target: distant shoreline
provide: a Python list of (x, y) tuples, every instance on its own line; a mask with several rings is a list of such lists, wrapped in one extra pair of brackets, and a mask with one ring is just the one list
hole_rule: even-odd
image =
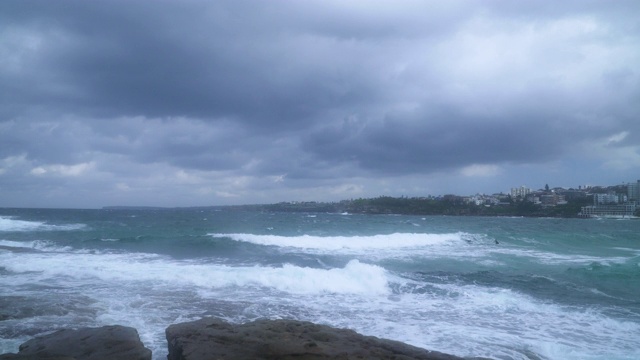
[(261, 204), (179, 207), (127, 206), (106, 206), (101, 208), (105, 210), (155, 210), (188, 209), (249, 210), (283, 212), (318, 213), (382, 214), (413, 215), (423, 216), (436, 215), (459, 216), (516, 217), (579, 218), (580, 207), (591, 204), (590, 200), (570, 201), (565, 204), (553, 206), (545, 206), (525, 201), (512, 201), (490, 205), (478, 205), (463, 201), (461, 197), (433, 198), (399, 198), (383, 196), (376, 198), (349, 200), (334, 202), (283, 202), (271, 204)]

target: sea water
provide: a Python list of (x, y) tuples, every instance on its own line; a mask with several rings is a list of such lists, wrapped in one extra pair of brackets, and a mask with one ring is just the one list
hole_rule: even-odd
[(0, 209), (0, 353), (16, 352), (19, 344), (30, 338), (62, 328), (91, 327), (118, 324), (135, 327), (155, 359), (166, 359), (165, 327), (211, 315), (239, 324), (261, 318), (304, 320), (354, 330), (360, 333), (402, 341), (417, 346), (461, 356), (478, 356), (499, 359), (640, 359), (640, 220), (553, 219), (282, 213), (222, 209), (102, 210)]

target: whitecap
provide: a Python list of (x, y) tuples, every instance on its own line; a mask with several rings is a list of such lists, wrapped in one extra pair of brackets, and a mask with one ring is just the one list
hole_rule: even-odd
[(85, 224), (66, 224), (60, 225), (48, 224), (44, 222), (19, 220), (12, 217), (0, 216), (0, 231), (11, 232), (38, 231), (63, 231), (76, 230), (84, 228)]
[(209, 235), (215, 238), (228, 238), (235, 241), (251, 243), (261, 245), (291, 248), (309, 249), (335, 251), (342, 250), (361, 250), (363, 251), (377, 249), (406, 249), (426, 247), (445, 244), (453, 242), (460, 242), (461, 240), (470, 241), (476, 238), (474, 235), (463, 233), (429, 234), (413, 233), (396, 233), (384, 235), (383, 234), (367, 236), (316, 236), (308, 235), (294, 236), (262, 235), (238, 233), (230, 234), (213, 233)]
[(51, 251), (58, 252), (65, 251), (69, 251), (72, 249), (69, 247), (57, 246), (54, 242), (45, 240), (22, 241), (18, 241), (0, 240), (0, 246), (7, 248), (24, 249), (30, 249), (44, 251)]
[(322, 269), (296, 266), (291, 264), (280, 266), (233, 266), (196, 263), (189, 261), (174, 261), (158, 255), (139, 253), (122, 254), (110, 253), (89, 253), (78, 251), (52, 255), (48, 253), (38, 253), (20, 254), (20, 260), (8, 253), (0, 254), (0, 265), (10, 271), (17, 273), (37, 273), (37, 281), (56, 281), (63, 278), (66, 283), (71, 279), (85, 280), (98, 279), (111, 282), (153, 282), (164, 283), (170, 287), (174, 284), (193, 286), (207, 290), (226, 288), (260, 287), (269, 288), (284, 292), (300, 294), (320, 293), (383, 294), (389, 292), (386, 270), (380, 266), (363, 263), (357, 260), (352, 260), (343, 268)]

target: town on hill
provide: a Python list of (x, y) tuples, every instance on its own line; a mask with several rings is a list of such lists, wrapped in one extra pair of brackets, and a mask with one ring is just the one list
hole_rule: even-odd
[(551, 188), (547, 185), (537, 191), (526, 187), (512, 188), (509, 194), (499, 193), (490, 195), (480, 194), (469, 196), (448, 195), (420, 197), (398, 197), (382, 196), (374, 198), (360, 198), (333, 202), (297, 201), (258, 206), (268, 211), (303, 212), (337, 212), (379, 214), (436, 215), (501, 216), (550, 217), (612, 217), (629, 218), (640, 217), (640, 179), (635, 183), (611, 186), (589, 186), (567, 189), (559, 187)]

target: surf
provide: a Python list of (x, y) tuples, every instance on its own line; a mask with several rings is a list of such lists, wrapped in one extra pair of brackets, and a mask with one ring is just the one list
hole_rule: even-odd
[(435, 246), (461, 242), (472, 237), (472, 234), (460, 233), (430, 234), (426, 233), (403, 233), (381, 234), (366, 236), (317, 236), (309, 235), (293, 236), (263, 235), (244, 233), (212, 233), (208, 235), (217, 238), (227, 238), (234, 241), (245, 242), (267, 246), (331, 251), (344, 250), (354, 250), (359, 251), (393, 249), (408, 249)]
[(85, 224), (67, 224), (57, 225), (39, 221), (30, 221), (15, 219), (14, 217), (0, 216), (0, 232), (19, 232), (42, 231), (68, 231), (77, 230), (85, 227)]

